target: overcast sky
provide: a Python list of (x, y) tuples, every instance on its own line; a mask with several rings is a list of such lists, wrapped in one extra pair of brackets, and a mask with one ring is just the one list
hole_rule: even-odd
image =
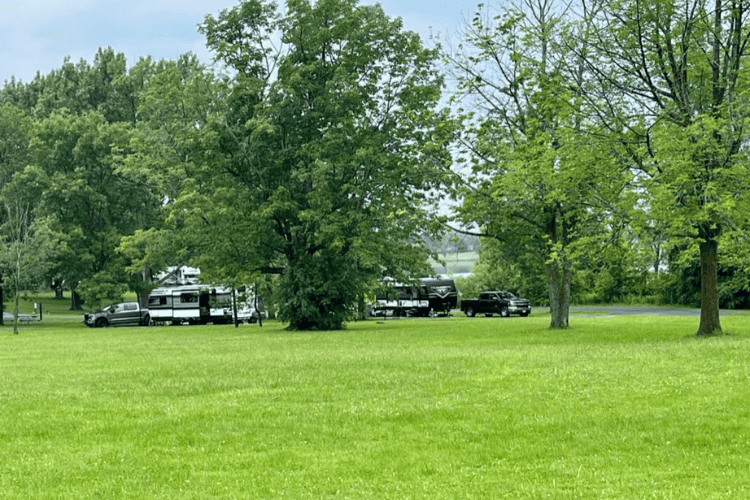
[[(211, 63), (211, 55), (196, 27), (207, 13), (215, 15), (225, 8), (230, 8), (239, 2), (230, 0), (4, 0), (0, 26), (0, 84), (14, 77), (25, 82), (32, 80), (38, 71), (44, 74), (61, 67), (67, 55), (74, 62), (84, 59), (91, 64), (98, 48), (111, 46), (117, 52), (124, 53), (130, 67), (141, 57), (151, 56), (155, 59), (174, 59), (186, 52), (193, 52), (205, 63)], [(387, 15), (402, 18), (406, 29), (415, 31), (426, 37), (431, 33), (452, 33), (458, 26), (460, 21), (473, 13), (481, 0), (380, 0)]]

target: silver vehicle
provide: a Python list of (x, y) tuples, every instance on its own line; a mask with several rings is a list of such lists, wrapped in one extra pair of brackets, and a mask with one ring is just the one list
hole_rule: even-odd
[(150, 323), (150, 315), (148, 309), (141, 308), (138, 302), (126, 302), (109, 305), (99, 310), (84, 314), (84, 323), (90, 327), (105, 327), (111, 325), (132, 324), (145, 326)]

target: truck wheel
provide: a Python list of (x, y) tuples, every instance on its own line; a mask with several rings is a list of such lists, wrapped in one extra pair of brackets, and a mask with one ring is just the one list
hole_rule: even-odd
[(149, 326), (150, 324), (150, 317), (149, 315), (145, 315), (143, 319), (141, 320), (140, 325), (143, 326)]
[(467, 308), (465, 312), (466, 316), (469, 317), (474, 317), (475, 315), (475, 313), (473, 309), (471, 308)]
[(103, 328), (109, 325), (107, 318), (98, 318), (95, 323), (95, 326), (99, 328)]
[(509, 317), (510, 315), (509, 311), (507, 307), (502, 307), (500, 311), (500, 316), (503, 317)]
[(530, 314), (528, 312), (524, 312), (519, 314), (521, 315), (519, 316), (526, 317)]

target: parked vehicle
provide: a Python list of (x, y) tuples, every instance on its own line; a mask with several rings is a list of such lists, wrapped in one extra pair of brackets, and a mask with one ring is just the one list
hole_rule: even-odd
[(84, 323), (90, 327), (104, 327), (112, 325), (135, 324), (145, 326), (150, 323), (150, 314), (148, 309), (141, 308), (138, 302), (126, 302), (109, 305), (99, 310), (90, 313), (84, 314)]
[(419, 285), (404, 284), (393, 282), (384, 283), (382, 289), (376, 296), (376, 301), (370, 313), (375, 316), (382, 316), (389, 312), (396, 316), (427, 316), (433, 314), (446, 314), (456, 307), (457, 301), (457, 292), (454, 281), (450, 279), (440, 279), (424, 278), (419, 280)]
[(154, 323), (169, 323), (176, 325), (185, 323), (194, 324), (227, 324), (232, 322), (234, 318), (234, 306), (238, 307), (238, 321), (252, 322), (258, 318), (254, 308), (239, 300), (239, 295), (235, 290), (235, 300), (233, 304), (232, 288), (225, 286), (186, 285), (174, 287), (154, 289), (149, 296), (149, 308)]
[(207, 295), (203, 293), (204, 297), (201, 301), (201, 287), (197, 285), (186, 285), (170, 288), (162, 288), (154, 289), (149, 296), (149, 308), (152, 320), (156, 323), (163, 323), (167, 322), (177, 325), (185, 322), (197, 324), (209, 316)]
[(465, 313), (468, 317), (473, 317), (477, 314), (484, 314), (491, 317), (494, 314), (498, 314), (503, 317), (508, 317), (513, 314), (524, 316), (528, 316), (531, 312), (530, 302), (524, 298), (520, 298), (509, 292), (505, 291), (486, 291), (481, 293), (477, 299), (462, 299), (461, 304), (461, 311)]
[(258, 322), (259, 319), (265, 319), (266, 317), (265, 313), (259, 312), (253, 306), (246, 304), (238, 305), (237, 318), (239, 323), (245, 323), (252, 324)]

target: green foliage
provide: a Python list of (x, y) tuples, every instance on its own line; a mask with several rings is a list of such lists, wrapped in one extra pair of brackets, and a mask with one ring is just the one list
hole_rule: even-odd
[[(726, 250), (718, 257), (719, 295), (719, 306), (723, 309), (750, 309), (750, 270), (748, 266), (750, 259), (747, 248), (746, 236), (742, 233), (728, 233), (721, 238), (720, 245)], [(696, 307), (701, 305), (701, 278), (700, 263), (694, 241), (679, 245), (675, 245), (668, 254), (669, 272), (663, 277), (659, 291), (664, 302)]]
[[(201, 28), (220, 60), (239, 71), (231, 86), (230, 102), (238, 103), (212, 123), (223, 156), (214, 158), (212, 178), (229, 173), (244, 190), (223, 189), (212, 192), (199, 185), (196, 193), (227, 210), (226, 221), (238, 219), (243, 212), (247, 220), (241, 226), (245, 259), (259, 267), (283, 267), (280, 315), (295, 329), (341, 328), (349, 312), (380, 276), (418, 275), (427, 270), (427, 253), (416, 238), (427, 222), (422, 212), (428, 190), (437, 186), (444, 163), (449, 160), (442, 146), (450, 134), (436, 125), (444, 118), (436, 110), (442, 81), (435, 67), (436, 52), (424, 49), (417, 35), (403, 31), (401, 21), (388, 19), (379, 6), (360, 6), (349, 0), (329, 0), (320, 2), (289, 1), (286, 16), (277, 20), (273, 4), (245, 2), (215, 18), (208, 16)], [(263, 35), (278, 29), (285, 47), (278, 59)], [(234, 203), (227, 204), (226, 192), (237, 194)], [(238, 227), (228, 222), (224, 235)]]
[(351, 299), (357, 298), (359, 293), (358, 285), (357, 264), (348, 261), (353, 257), (325, 249), (313, 255), (303, 255), (295, 265), (289, 267), (281, 277), (279, 284), (279, 317), (289, 319), (289, 330), (337, 330), (342, 328), (347, 320), (352, 319), (353, 313), (352, 309), (357, 303)]
[(701, 318), (699, 333), (708, 335), (721, 331), (719, 316), (719, 287), (717, 279), (718, 243), (723, 233), (745, 226), (748, 219), (746, 180), (749, 176), (745, 128), (750, 110), (744, 97), (749, 83), (742, 70), (747, 56), (747, 18), (744, 5), (720, 0), (708, 7), (701, 1), (680, 2), (664, 1), (642, 2), (616, 0), (590, 11), (585, 23), (596, 35), (582, 54), (592, 75), (591, 102), (598, 102), (598, 117), (617, 139), (616, 154), (632, 169), (639, 192), (649, 195), (642, 205), (647, 206), (652, 219), (666, 226), (668, 236), (695, 239), (703, 268), (701, 272)]
[[(91, 66), (82, 60), (75, 65), (66, 60), (61, 68), (43, 76), (39, 75), (27, 85), (13, 82), (2, 89), (0, 100), (14, 106), (18, 125), (15, 134), (7, 134), (5, 144), (25, 133), (24, 147), (14, 146), (15, 155), (24, 160), (10, 162), (12, 155), (6, 156), (2, 195), (6, 201), (29, 207), (31, 219), (42, 220), (49, 240), (47, 244), (55, 247), (54, 257), (37, 268), (46, 272), (39, 281), (63, 281), (73, 290), (83, 281), (87, 291), (121, 286), (109, 281), (123, 269), (117, 262), (115, 250), (122, 236), (153, 223), (160, 204), (160, 197), (153, 192), (154, 184), (145, 174), (123, 170), (124, 160), (131, 152), (130, 143), (136, 119), (137, 95), (145, 83), (143, 68), (148, 63), (140, 63), (128, 72), (124, 55), (109, 49), (99, 49)], [(0, 113), (0, 128), (6, 114)], [(118, 278), (118, 284), (128, 279)]]
[(29, 141), (33, 122), (22, 110), (10, 105), (1, 105), (0, 110), (0, 178), (3, 188), (12, 179), (13, 175), (23, 169), (29, 162)]
[(609, 303), (626, 302), (635, 297), (647, 298), (656, 294), (654, 279), (655, 274), (648, 259), (644, 259), (645, 249), (639, 246), (639, 241), (628, 232), (612, 234), (607, 238), (590, 239), (587, 247), (576, 264), (576, 282), (574, 296), (581, 303)]
[[(36, 211), (54, 218), (56, 229), (67, 242), (66, 251), (58, 262), (55, 273), (63, 277), (72, 289), (86, 279), (88, 290), (96, 289), (89, 283), (96, 276), (107, 278), (115, 274), (105, 270), (117, 260), (116, 250), (122, 236), (153, 222), (160, 201), (152, 189), (152, 183), (144, 174), (133, 174), (122, 170), (122, 159), (129, 149), (130, 126), (120, 123), (108, 124), (99, 113), (89, 112), (79, 116), (62, 109), (39, 122), (32, 144), (35, 164), (39, 167), (35, 172), (46, 185)], [(96, 285), (106, 287), (106, 282)]]
[[(499, 16), (491, 16), (489, 8), (483, 8), (463, 28), (461, 45), (446, 55), (450, 70), (458, 81), (460, 91), (455, 102), (468, 109), (459, 116), (463, 127), (461, 159), (472, 168), (471, 176), (458, 170), (454, 196), (461, 201), (455, 212), (455, 220), (498, 243), (498, 264), (493, 270), (516, 276), (517, 287), (522, 276), (533, 280), (526, 288), (534, 295), (533, 300), (541, 300), (538, 283), (546, 281), (547, 301), (553, 309), (552, 327), (566, 328), (574, 263), (586, 249), (588, 240), (615, 223), (630, 202), (622, 188), (626, 178), (602, 143), (588, 135), (583, 128), (589, 109), (581, 99), (580, 69), (583, 62), (571, 50), (571, 34), (565, 31), (567, 20), (548, 3), (533, 4), (520, 2), (504, 6)], [(491, 282), (485, 269), (481, 279)]]
[(463, 298), (476, 298), (481, 291), (490, 290), (506, 290), (528, 299), (535, 305), (548, 305), (549, 298), (544, 273), (540, 271), (541, 265), (533, 256), (527, 255), (525, 260), (521, 255), (508, 254), (507, 247), (492, 239), (483, 239), (479, 254), (479, 258), (474, 268), (472, 275), (466, 278), (455, 278), (456, 285)]
[(126, 276), (123, 272), (118, 273), (107, 270), (97, 273), (89, 278), (82, 280), (76, 289), (85, 299), (86, 308), (95, 309), (111, 303), (122, 302), (124, 295), (128, 290), (128, 284), (124, 281)]

